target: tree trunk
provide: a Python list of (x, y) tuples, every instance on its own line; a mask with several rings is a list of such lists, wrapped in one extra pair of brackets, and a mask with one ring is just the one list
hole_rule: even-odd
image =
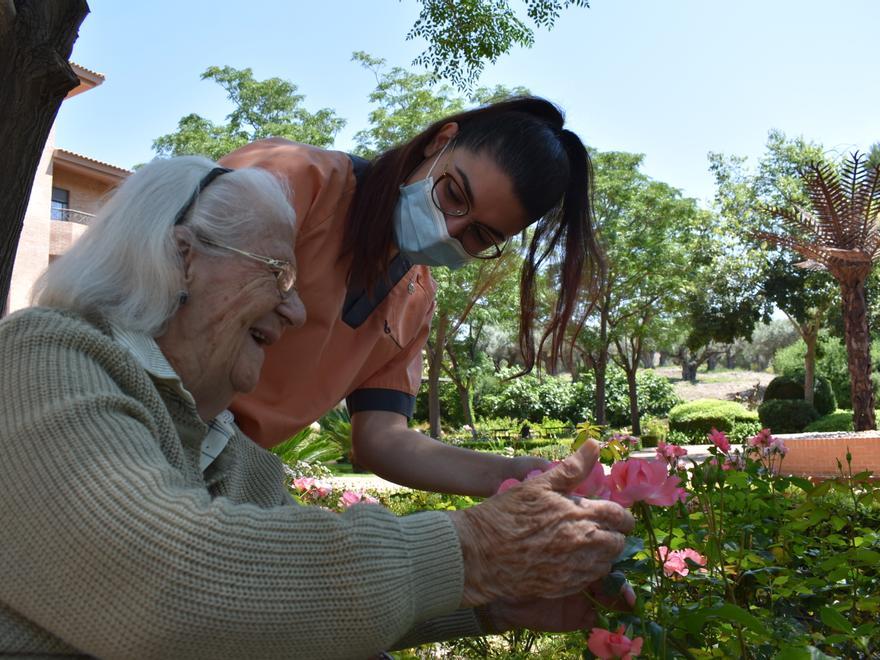
[(818, 339), (818, 326), (814, 326), (810, 324), (806, 324), (805, 330), (802, 335), (806, 345), (804, 387), (804, 398), (809, 404), (814, 404), (815, 378), (816, 350)]
[(875, 429), (873, 386), (871, 380), (870, 339), (867, 321), (864, 279), (854, 282), (841, 282), (844, 329), (848, 360), (848, 365), (851, 382), (851, 393), (853, 409), (853, 423), (855, 431), (870, 430)]
[(637, 436), (641, 435), (640, 424), (640, 419), (638, 405), (638, 399), (636, 377), (636, 364), (634, 361), (633, 369), (625, 369), (627, 378), (630, 406), (630, 413), (632, 429), (632, 435)]
[(605, 306), (603, 304), (600, 315), (600, 333), (599, 352), (594, 369), (596, 380), (596, 424), (601, 426), (606, 424), (606, 376), (608, 357), (607, 322), (607, 314)]
[(717, 358), (714, 354), (707, 359), (707, 371), (714, 371), (717, 366)]
[(429, 363), (428, 380), (429, 435), (438, 440), (441, 435), (441, 414), (439, 396), (439, 381), (445, 344), (445, 338), (449, 323), (448, 315), (442, 315), (437, 318), (437, 323), (434, 342), (428, 353)]
[(3, 193), (0, 197), (0, 308), (4, 308), (8, 296), (16, 251), (35, 175), (44, 146), (63, 99), (80, 82), (68, 62), (81, 23), (90, 9), (84, 0), (0, 0), (0, 143), (4, 146), (0, 160), (0, 179), (3, 183)]
[(469, 388), (465, 387), (459, 383), (456, 383), (456, 387), (458, 392), (463, 414), (465, 422), (471, 429), (471, 435), (475, 440), (477, 436), (475, 425), (475, 421), (473, 415)]

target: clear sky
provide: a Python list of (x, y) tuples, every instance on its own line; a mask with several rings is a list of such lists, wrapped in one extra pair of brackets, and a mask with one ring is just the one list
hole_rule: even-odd
[[(532, 49), (519, 49), (486, 68), (479, 85), (522, 85), (564, 107), (571, 128), (597, 149), (646, 153), (645, 172), (700, 200), (711, 200), (714, 188), (705, 157), (710, 150), (759, 158), (771, 127), (815, 141), (838, 153), (880, 142), (880, 75), (877, 46), (880, 29), (880, 0), (591, 0), (591, 9), (566, 9), (553, 31), (539, 30)], [(357, 49), (386, 59), (390, 66), (408, 66), (426, 44), (404, 40), (420, 9), (416, 0), (154, 0), (147, 2), (89, 0), (91, 11), (81, 29), (72, 60), (108, 77), (103, 86), (64, 103), (57, 124), (57, 146), (125, 167), (151, 159), (153, 139), (174, 130), (180, 117), (193, 112), (221, 122), (230, 108), (219, 86), (198, 76), (209, 66), (251, 67), (258, 78), (278, 76), (296, 83), (309, 111), (328, 106), (349, 122), (337, 138), (335, 148), (351, 149), (354, 132), (367, 126), (368, 96), (375, 83), (371, 73), (349, 59)]]

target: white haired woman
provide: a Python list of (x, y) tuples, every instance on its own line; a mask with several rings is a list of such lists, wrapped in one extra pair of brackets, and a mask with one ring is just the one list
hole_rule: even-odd
[(633, 521), (618, 505), (574, 500), (563, 496), (595, 462), (595, 447), (589, 447), (556, 470), (461, 513), (430, 512), (398, 518), (379, 506), (355, 506), (343, 515), (296, 505), (287, 492), (281, 462), (240, 433), (226, 410), (234, 394), (255, 388), (266, 347), (277, 340), (286, 326), (302, 325), (305, 313), (295, 288), (294, 214), (282, 185), (268, 172), (252, 169), (228, 170), (200, 157), (153, 161), (129, 178), (76, 245), (48, 269), (37, 289), (36, 306), (0, 321), (0, 510), (3, 577), (0, 581), (0, 654), (71, 655), (150, 658), (255, 657), (358, 658), (389, 647), (526, 625), (567, 630), (589, 624), (593, 612), (577, 593), (606, 573)]

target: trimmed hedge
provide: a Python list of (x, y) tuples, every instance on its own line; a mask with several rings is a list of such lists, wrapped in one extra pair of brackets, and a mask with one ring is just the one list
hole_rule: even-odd
[[(801, 369), (775, 378), (769, 383), (762, 401), (779, 400), (804, 400), (804, 371)], [(820, 416), (827, 415), (835, 411), (837, 406), (835, 395), (829, 380), (817, 374), (814, 380), (814, 398), (813, 405)]]
[(706, 442), (706, 435), (714, 428), (723, 431), (736, 443), (760, 431), (758, 415), (737, 402), (713, 399), (700, 399), (680, 404), (669, 411), (669, 433), (683, 434), (690, 442)]
[(782, 433), (795, 433), (803, 431), (806, 427), (820, 417), (814, 406), (801, 399), (775, 399), (763, 402), (758, 409), (758, 415), (762, 425), (777, 434)]
[(849, 432), (853, 432), (853, 415), (851, 410), (839, 410), (824, 416), (808, 425), (804, 429), (805, 432), (833, 432), (838, 431)]

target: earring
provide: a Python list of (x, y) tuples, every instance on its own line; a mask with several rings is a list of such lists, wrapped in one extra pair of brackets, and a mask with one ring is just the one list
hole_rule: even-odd
[(179, 306), (182, 306), (186, 304), (189, 298), (189, 293), (185, 290), (181, 290), (178, 295)]

